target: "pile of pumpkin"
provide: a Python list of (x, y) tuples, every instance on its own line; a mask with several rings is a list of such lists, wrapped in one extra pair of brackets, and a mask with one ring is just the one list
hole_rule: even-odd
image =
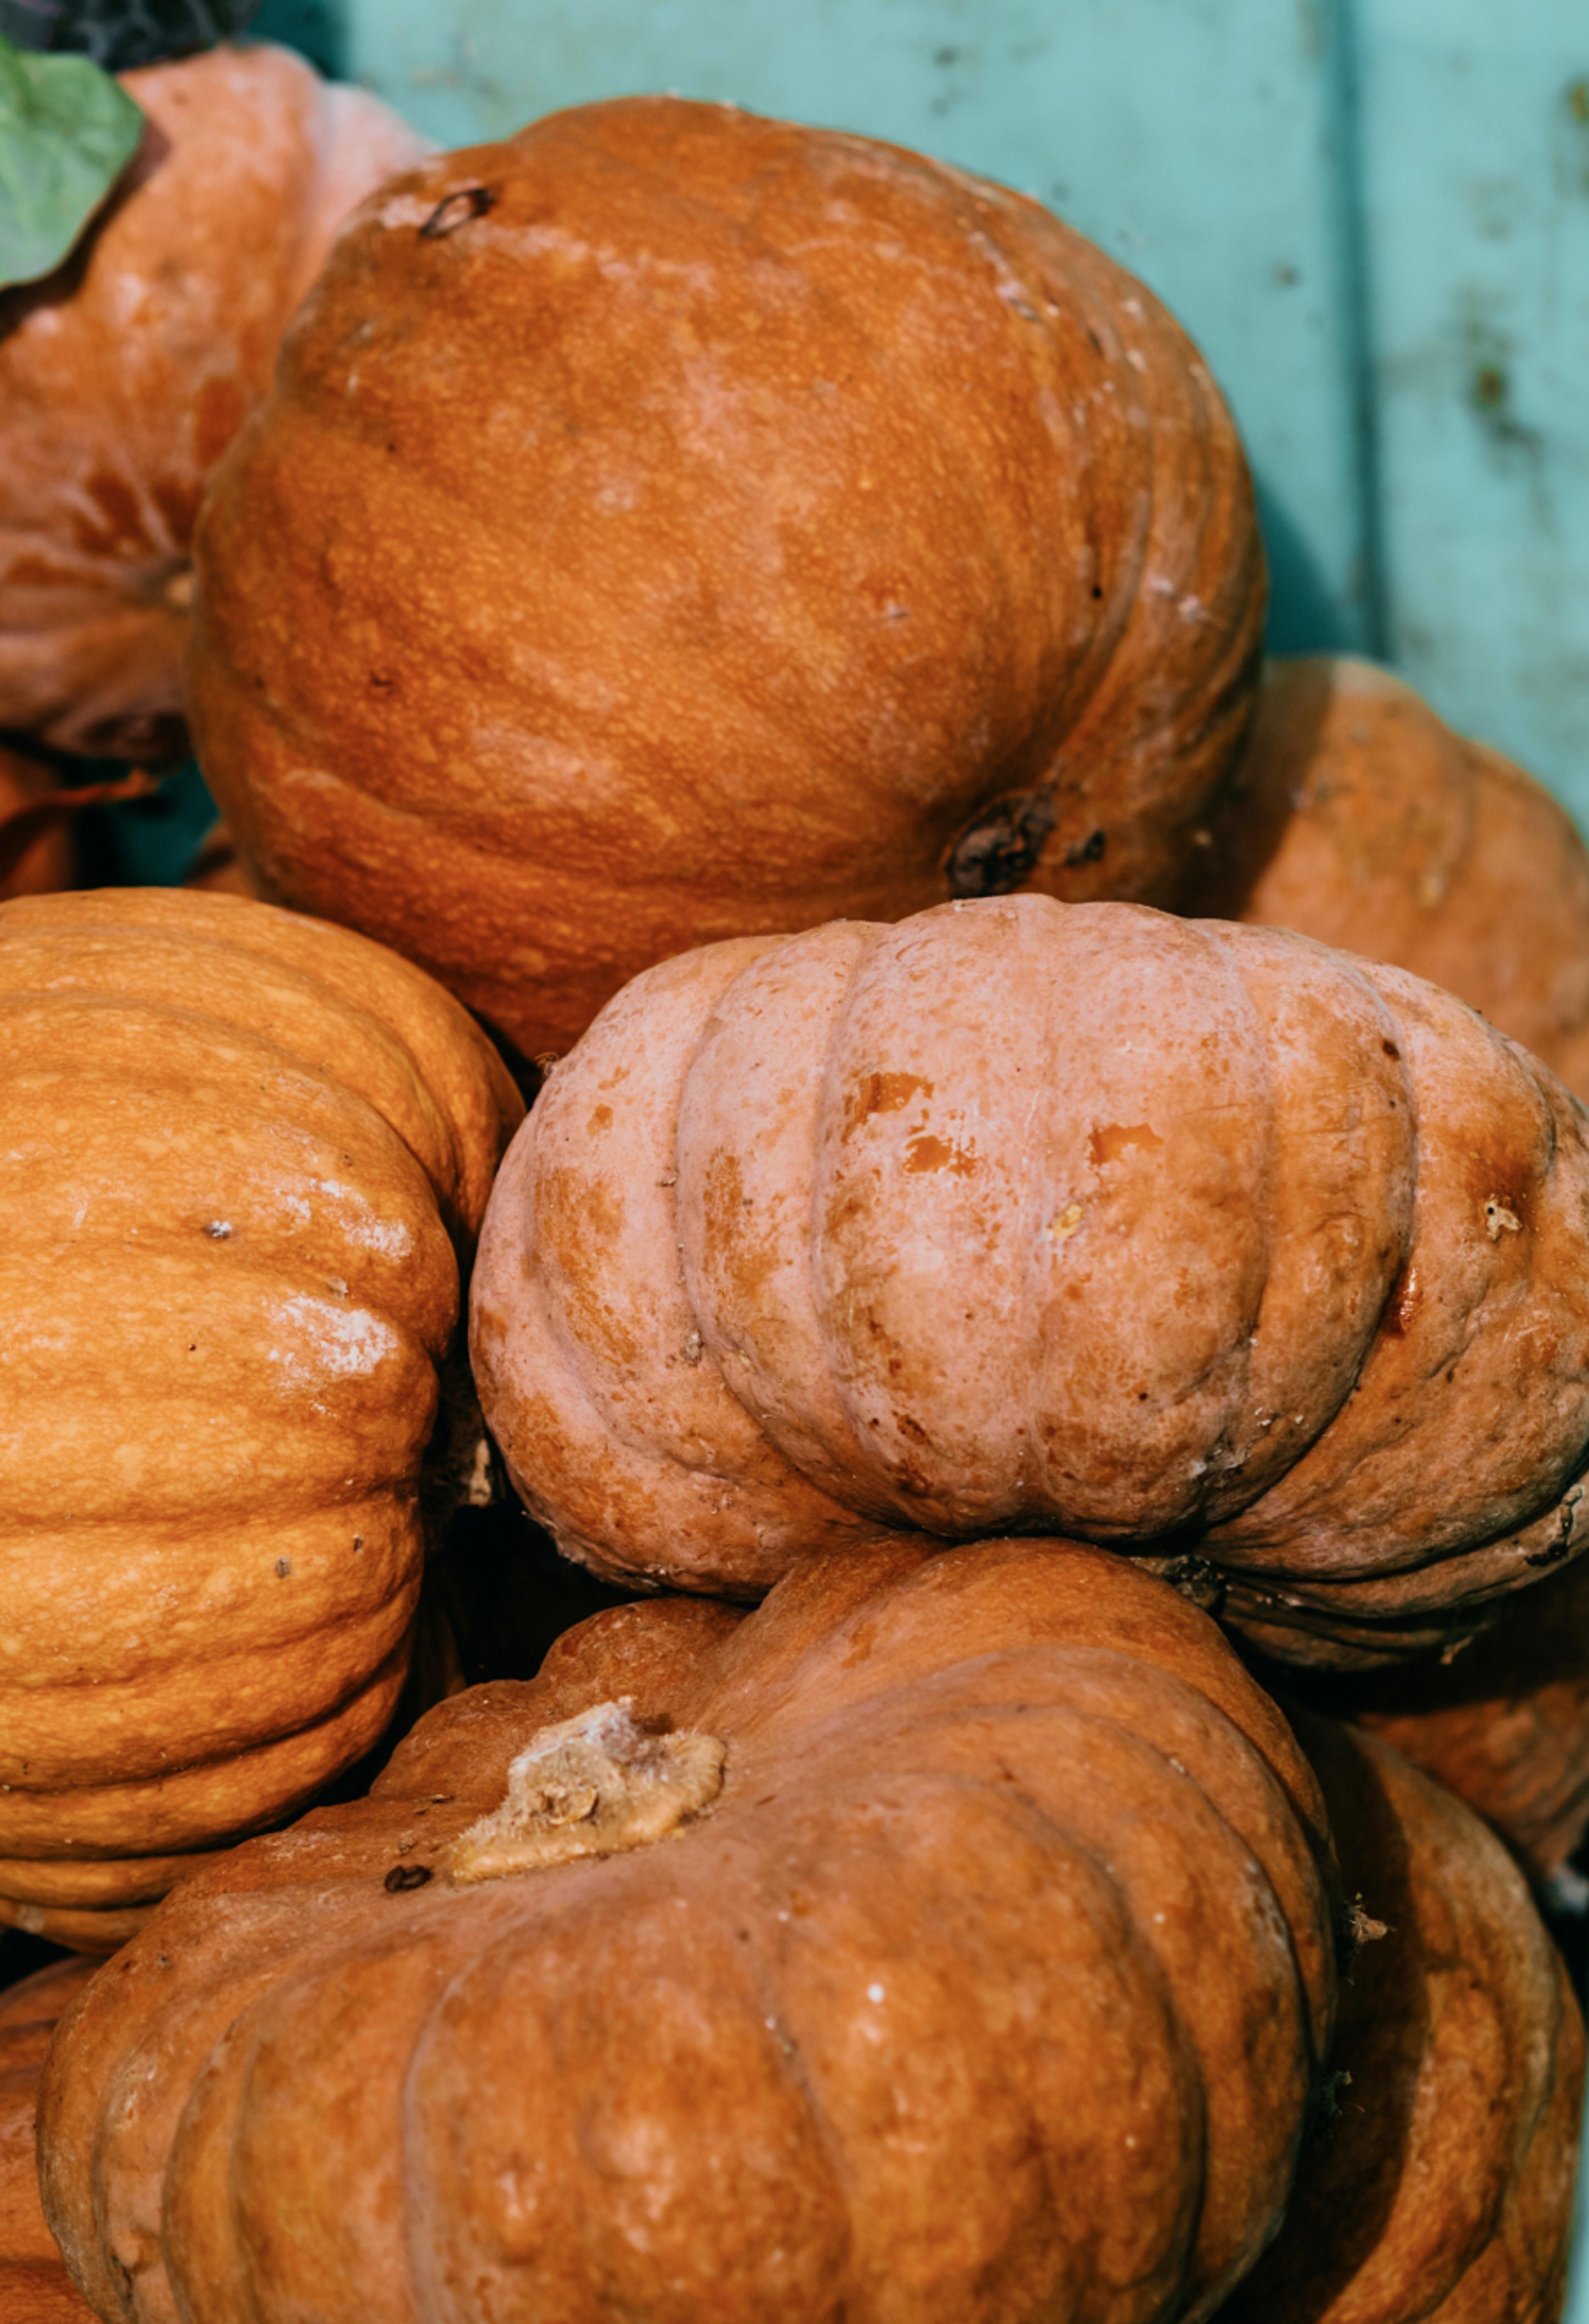
[[(274, 50), (226, 48), (127, 77), (152, 126), (130, 176), (61, 272), (6, 297), (0, 326), (0, 708), (16, 797), (0, 924), (0, 1917), (72, 1951), (0, 1998), (0, 2310), (11, 2323), (737, 2324), (1530, 2324), (1560, 2315), (1584, 2059), (1579, 2011), (1535, 1899), (1565, 1895), (1589, 1802), (1589, 1651), (1577, 1559), (1589, 1429), (1589, 859), (1546, 795), (1378, 671), (1331, 660), (1260, 668), (1263, 565), (1238, 440), (1196, 351), (1145, 290), (1032, 202), (893, 148), (668, 99), (597, 106), (442, 157)], [(562, 1552), (617, 1587), (525, 1674), (465, 1687), (445, 1650), (405, 1689), (449, 1506), (491, 1499), (498, 1470)], [(235, 843), (234, 893), (69, 890), (61, 752), (140, 755), (190, 729)]]

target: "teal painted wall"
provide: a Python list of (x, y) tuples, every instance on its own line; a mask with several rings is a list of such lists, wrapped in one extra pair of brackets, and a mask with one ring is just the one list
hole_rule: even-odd
[(1236, 409), (1259, 478), (1275, 577), (1275, 645), (1354, 646), (1394, 659), (1451, 719), (1515, 753), (1589, 819), (1589, 8), (1584, 0), (270, 0), (260, 26), (370, 86), (445, 144), (491, 139), (552, 107), (626, 91), (668, 89), (890, 137), (1003, 180), (1044, 199), (1153, 284), (1198, 337)]

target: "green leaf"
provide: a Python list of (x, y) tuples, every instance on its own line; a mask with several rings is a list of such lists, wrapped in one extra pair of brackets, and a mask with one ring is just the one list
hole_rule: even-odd
[(52, 272), (65, 258), (133, 155), (143, 134), (143, 115), (114, 78), (85, 57), (26, 53), (0, 37), (0, 286), (36, 280)]

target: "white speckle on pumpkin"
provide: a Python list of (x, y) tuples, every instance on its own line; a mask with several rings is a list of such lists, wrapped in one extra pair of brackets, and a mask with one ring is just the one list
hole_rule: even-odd
[(875, 2006), (882, 2004), (886, 1997), (885, 1988), (882, 1984), (874, 1982), (867, 1988), (867, 1999)]

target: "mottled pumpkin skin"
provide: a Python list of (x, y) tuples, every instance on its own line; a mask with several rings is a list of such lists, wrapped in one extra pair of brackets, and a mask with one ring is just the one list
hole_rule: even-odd
[(1543, 788), (1497, 752), (1452, 733), (1405, 682), (1353, 658), (1316, 657), (1268, 664), (1254, 732), (1209, 836), (1189, 859), (1197, 869), (1183, 903), (1189, 911), (1289, 927), (1336, 946), (1404, 967), (1456, 993), (1547, 1063), (1579, 1096), (1589, 1096), (1589, 854), (1568, 816)]
[(1305, 2148), (1282, 2232), (1223, 2311), (1219, 2324), (1559, 2324), (1564, 2292), (1584, 2086), (1584, 2025), (1562, 1962), (1502, 1845), (1466, 1808), (1380, 1740), (1310, 1718), (1299, 1729), (1324, 1789), (1346, 1890), (1380, 1932), (1360, 1945), (1343, 1984), (1332, 2068), (1347, 2078)]
[(71, 2284), (41, 2209), (35, 2149), (36, 2091), (46, 2052), (57, 2022), (96, 1970), (96, 1964), (77, 1957), (45, 1969), (0, 1994), (0, 2315), (6, 2324), (91, 2324), (92, 2312)]
[(0, 907), (0, 1591), (7, 1650), (0, 1669), (0, 1917), (77, 1945), (113, 1945), (182, 1869), (189, 1854), (287, 1812), (375, 1741), (404, 1679), (423, 1553), (418, 1478), (459, 1302), (459, 1271), (519, 1101), (490, 1045), (453, 1001), (418, 972), (363, 940), (253, 902), (173, 891), (134, 890), (17, 900)]
[[(106, 2319), (249, 2317), (252, 2324), (459, 2324), (488, 2315), (501, 2324), (805, 2324), (842, 2316), (852, 2324), (1146, 2324), (1206, 2315), (1271, 2233), (1283, 2203), (1334, 2002), (1327, 1840), (1313, 1778), (1284, 1723), (1197, 1609), (1120, 1560), (1071, 1545), (1006, 1541), (943, 1554), (900, 1538), (805, 1563), (755, 1613), (679, 1600), (615, 1609), (564, 1637), (537, 1681), (473, 1688), (422, 1721), (365, 1803), (317, 1812), (185, 1883), (83, 2004), (52, 2054), (41, 2117), (45, 2205), (78, 2284)], [(652, 1845), (457, 1887), (445, 1871), (448, 1846), (504, 1796), (512, 1759), (545, 1725), (618, 1696), (646, 1718), (727, 1744), (722, 1789), (706, 1812)]]
[(225, 47), (122, 76), (151, 125), (113, 200), (65, 265), (43, 282), (0, 293), (0, 727), (31, 731), (68, 750), (129, 757), (177, 756), (183, 742), (182, 662), (191, 592), (190, 542), (200, 495), (210, 468), (267, 383), (279, 339), (344, 217), (379, 180), (422, 154), (426, 143), (365, 92), (326, 86), (303, 60), (276, 47)]
[(1182, 921), (1137, 907), (1017, 897), (946, 906), (891, 928), (856, 923), (697, 950), (636, 979), (554, 1073), (497, 1181), (473, 1282), (473, 1351), (484, 1410), (523, 1498), (567, 1553), (613, 1576), (754, 1596), (817, 1540), (849, 1541), (905, 1519), (948, 1537), (1045, 1528), (1151, 1552), (1276, 1655), (1368, 1664), (1471, 1631), (1494, 1600), (1589, 1539), (1576, 1517), (1589, 1444), (1589, 1165), (1578, 1106), (1544, 1069), (1435, 987), (1275, 931)]
[(199, 532), (192, 708), (204, 766), (243, 848), (279, 898), (366, 929), (426, 965), (529, 1055), (565, 1047), (632, 973), (700, 941), (855, 915), (892, 919), (945, 898), (1036, 883), (1058, 894), (1169, 897), (1192, 829), (1241, 743), (1255, 687), (1264, 579), (1248, 479), (1232, 422), (1195, 350), (1144, 288), (1031, 201), (896, 148), (712, 106), (649, 97), (557, 114), (505, 143), (439, 158), (392, 186), (345, 235), (285, 344), (272, 393), (221, 465)]

